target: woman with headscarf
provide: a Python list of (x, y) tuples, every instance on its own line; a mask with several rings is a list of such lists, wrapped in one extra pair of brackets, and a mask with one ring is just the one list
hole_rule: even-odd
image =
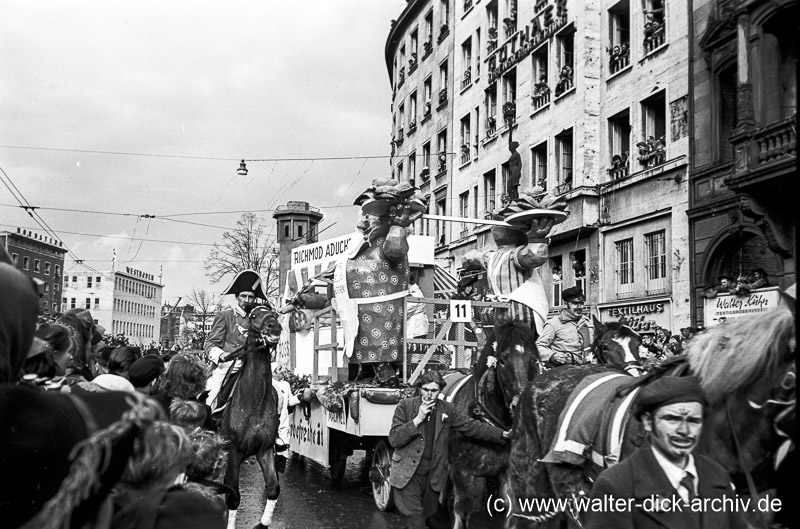
[(36, 326), (36, 320), (38, 312), (38, 296), (34, 285), (29, 277), (16, 269), (2, 257), (8, 257), (4, 249), (0, 248), (0, 268), (0, 337), (0, 383), (10, 383), (15, 381), (26, 358), (31, 346)]

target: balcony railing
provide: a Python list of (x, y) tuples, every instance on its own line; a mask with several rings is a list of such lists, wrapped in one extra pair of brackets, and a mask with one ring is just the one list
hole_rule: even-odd
[(440, 107), (447, 103), (447, 90), (448, 89), (444, 88), (439, 92), (438, 99), (439, 105)]
[(628, 66), (630, 62), (630, 51), (628, 43), (622, 43), (624, 44), (614, 46), (610, 53), (609, 66), (611, 75), (612, 74), (616, 73)]
[(665, 25), (662, 21), (652, 20), (654, 21), (649, 21), (645, 24), (644, 33), (645, 37), (643, 41), (644, 49), (647, 55), (664, 44), (665, 40)]
[(570, 66), (564, 66), (561, 71), (558, 81), (555, 88), (555, 96), (558, 97), (565, 93), (569, 90), (574, 86), (574, 80), (573, 71)]
[(471, 71), (468, 67), (468, 69), (464, 71), (461, 84), (461, 89), (463, 90), (470, 86), (472, 83), (471, 75)]
[(758, 148), (758, 164), (762, 165), (770, 164), (780, 160), (796, 157), (796, 121), (795, 117), (790, 117), (769, 126), (762, 132), (756, 136), (756, 140)]
[(648, 278), (646, 284), (646, 293), (650, 295), (655, 294), (661, 294), (666, 293), (667, 289), (667, 277), (662, 277), (660, 278), (652, 279)]
[(449, 27), (447, 24), (443, 24), (440, 28), (440, 32), (437, 41), (440, 45), (444, 40), (449, 34)]
[(637, 142), (637, 148), (639, 149), (638, 158), (639, 163), (647, 169), (666, 163), (666, 142), (664, 136), (656, 139), (651, 136), (645, 141)]
[(417, 126), (416, 120), (409, 122), (408, 126), (407, 127), (407, 133), (410, 134), (411, 134), (416, 130)]
[(612, 158), (612, 166), (607, 170), (612, 180), (618, 180), (627, 177), (629, 174), (629, 161), (627, 153), (620, 155), (614, 155)]
[(634, 282), (630, 282), (625, 284), (617, 283), (616, 288), (616, 298), (620, 299), (633, 297), (634, 291)]
[(537, 110), (548, 104), (550, 101), (550, 89), (545, 85), (543, 89), (535, 88), (534, 94), (533, 94), (531, 99), (532, 105), (534, 110)]
[(429, 38), (427, 41), (423, 42), (423, 51), (422, 60), (424, 61), (432, 52), (432, 36), (429, 36)]
[(572, 182), (570, 181), (559, 185), (555, 187), (554, 192), (556, 196), (564, 194), (572, 190)]
[(470, 160), (470, 149), (468, 145), (462, 145), (461, 148), (461, 164), (465, 164), (469, 162)]

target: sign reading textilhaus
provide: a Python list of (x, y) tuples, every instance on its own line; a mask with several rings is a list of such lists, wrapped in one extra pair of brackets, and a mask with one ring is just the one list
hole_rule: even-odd
[(704, 322), (706, 327), (714, 326), (730, 319), (742, 318), (769, 311), (777, 307), (780, 299), (778, 288), (774, 288), (754, 290), (749, 295), (737, 296), (733, 294), (725, 294), (709, 299), (704, 299)]
[(671, 303), (669, 298), (664, 298), (639, 302), (597, 306), (600, 313), (600, 320), (604, 322), (617, 321), (622, 317), (626, 318), (628, 326), (639, 332), (654, 332), (656, 327), (660, 327), (668, 329), (672, 327)]

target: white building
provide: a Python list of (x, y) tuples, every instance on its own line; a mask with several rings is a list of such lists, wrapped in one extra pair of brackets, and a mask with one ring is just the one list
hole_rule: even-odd
[(80, 271), (65, 273), (62, 303), (62, 311), (77, 308), (87, 309), (91, 311), (96, 323), (104, 327), (109, 334), (124, 334), (132, 344), (147, 344), (160, 341), (160, 319), (163, 285), (157, 282), (153, 275), (126, 266), (124, 270), (102, 272)]

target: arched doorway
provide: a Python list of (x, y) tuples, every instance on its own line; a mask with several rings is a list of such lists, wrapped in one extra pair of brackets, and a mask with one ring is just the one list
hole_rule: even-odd
[(736, 279), (741, 275), (751, 275), (754, 269), (760, 268), (765, 271), (769, 280), (769, 286), (778, 286), (778, 278), (783, 277), (784, 267), (783, 259), (770, 249), (767, 242), (756, 229), (743, 229), (729, 235), (719, 242), (706, 263), (704, 278), (706, 284), (715, 283), (720, 275), (727, 274)]

